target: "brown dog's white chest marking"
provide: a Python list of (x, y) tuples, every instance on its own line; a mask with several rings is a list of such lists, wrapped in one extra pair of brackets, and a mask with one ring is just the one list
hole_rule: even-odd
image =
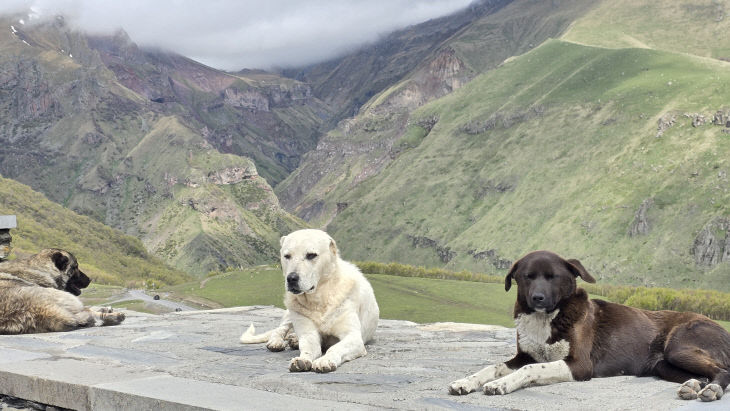
[(519, 346), (522, 351), (528, 354), (537, 362), (548, 362), (562, 360), (569, 355), (570, 348), (569, 342), (563, 339), (552, 344), (546, 344), (551, 335), (551, 322), (558, 314), (560, 310), (556, 310), (550, 313), (535, 312), (530, 314), (519, 314), (515, 320)]

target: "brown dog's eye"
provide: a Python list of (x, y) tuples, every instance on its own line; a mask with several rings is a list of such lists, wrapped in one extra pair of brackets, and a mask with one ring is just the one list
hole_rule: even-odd
[(528, 280), (534, 280), (536, 278), (536, 274), (532, 273), (531, 273), (526, 276)]
[(288, 260), (289, 258), (290, 260), (291, 256), (290, 254), (286, 254), (285, 253), (284, 258)]
[(545, 274), (544, 277), (546, 280), (550, 280), (554, 278), (554, 275), (552, 274)]
[(306, 259), (308, 260), (312, 260), (316, 258), (319, 255), (315, 253), (307, 253), (306, 255)]

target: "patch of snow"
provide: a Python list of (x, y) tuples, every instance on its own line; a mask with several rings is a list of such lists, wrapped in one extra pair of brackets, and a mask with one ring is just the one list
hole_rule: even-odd
[(16, 28), (12, 25), (10, 27), (14, 35), (15, 33), (16, 35), (17, 31)]
[(19, 19), (19, 23), (22, 25), (26, 24), (24, 23), (26, 22), (22, 19)]
[(73, 55), (70, 53), (69, 52), (69, 57), (72, 58), (73, 58)]
[(22, 42), (29, 46), (31, 45), (27, 42), (28, 41), (23, 40), (22, 41)]

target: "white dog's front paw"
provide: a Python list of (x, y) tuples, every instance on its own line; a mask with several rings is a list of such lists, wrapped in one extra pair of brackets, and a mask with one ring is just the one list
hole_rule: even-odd
[(704, 388), (698, 392), (697, 396), (699, 397), (701, 401), (706, 402), (718, 400), (722, 397), (724, 391), (720, 385), (716, 384), (709, 384)]
[(299, 341), (298, 337), (295, 333), (290, 331), (286, 336), (285, 339), (287, 343), (288, 343), (292, 350), (298, 350), (299, 348)]
[(291, 360), (289, 368), (290, 372), (299, 372), (310, 371), (312, 368), (312, 360), (302, 357), (296, 357)]
[(287, 342), (281, 338), (277, 336), (278, 337), (274, 337), (270, 338), (266, 345), (267, 349), (273, 352), (283, 351), (286, 347), (287, 346)]
[(448, 387), (450, 395), (464, 395), (468, 394), (477, 390), (478, 386), (472, 379), (467, 378), (463, 378), (452, 382)]
[(506, 382), (501, 382), (498, 380), (484, 384), (483, 388), (484, 394), (489, 395), (504, 395), (509, 393)]
[(333, 361), (325, 357), (320, 357), (312, 363), (312, 370), (319, 373), (326, 373), (334, 371), (337, 369), (337, 364)]

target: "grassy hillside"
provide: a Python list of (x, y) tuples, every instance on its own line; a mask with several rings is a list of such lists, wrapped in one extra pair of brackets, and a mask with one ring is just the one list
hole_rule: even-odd
[(18, 227), (11, 230), (13, 251), (14, 255), (28, 255), (33, 254), (44, 248), (60, 248), (69, 251), (77, 257), (81, 269), (93, 279), (94, 283), (119, 285), (131, 287), (142, 287), (153, 284), (157, 286), (175, 284), (191, 280), (189, 275), (169, 267), (150, 255), (139, 240), (112, 229), (88, 217), (79, 215), (49, 200), (43, 195), (18, 182), (0, 177), (0, 214), (13, 214), (17, 216)]
[[(730, 264), (723, 263), (710, 267), (698, 266), (691, 251), (699, 232), (714, 219), (728, 216), (730, 136), (723, 132), (724, 127), (707, 124), (694, 128), (685, 113), (701, 113), (709, 119), (726, 104), (730, 74), (727, 63), (648, 49), (604, 49), (553, 40), (475, 79), (464, 87), (413, 112), (406, 137), (416, 136), (387, 168), (354, 188), (339, 186), (333, 201), (349, 204), (327, 227), (353, 259), (404, 262), (493, 272), (503, 259), (512, 261), (530, 250), (546, 248), (581, 260), (596, 277), (604, 281), (647, 285), (730, 289)], [(641, 203), (649, 198), (654, 202), (648, 211), (649, 234), (630, 237), (628, 233)], [(658, 134), (658, 119), (674, 117), (673, 126)], [(418, 130), (424, 119), (437, 119), (428, 133)], [(720, 242), (727, 236), (720, 226), (715, 234)]]
[(587, 14), (573, 23), (563, 39), (597, 46), (613, 48), (645, 48), (658, 49), (726, 60), (730, 59), (730, 40), (725, 34), (730, 28), (730, 5), (723, 1), (713, 0), (678, 0), (661, 2), (642, 0), (599, 1)]

